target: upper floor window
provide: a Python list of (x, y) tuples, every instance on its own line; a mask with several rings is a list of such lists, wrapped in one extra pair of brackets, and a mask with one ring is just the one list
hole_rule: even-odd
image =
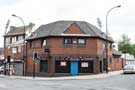
[(85, 44), (86, 43), (86, 39), (81, 39), (83, 38), (79, 39), (78, 40), (78, 44)]
[(10, 44), (10, 37), (7, 37), (6, 40), (6, 44)]
[(12, 53), (17, 53), (17, 48), (12, 48)]
[(41, 46), (46, 46), (47, 45), (47, 41), (44, 39), (45, 40), (41, 40)]
[(108, 50), (111, 50), (112, 48), (112, 44), (108, 43)]
[(106, 46), (103, 42), (103, 50), (105, 50)]
[(18, 51), (20, 54), (21, 50), (21, 46), (18, 46)]
[(16, 37), (12, 37), (12, 43), (15, 42), (16, 42)]
[(110, 44), (110, 51), (112, 48), (112, 44)]
[(36, 47), (35, 46), (35, 42), (34, 41), (30, 41), (30, 48)]
[(22, 40), (23, 38), (23, 36), (18, 36), (18, 40)]
[(65, 38), (64, 40), (64, 44), (72, 44), (72, 38)]

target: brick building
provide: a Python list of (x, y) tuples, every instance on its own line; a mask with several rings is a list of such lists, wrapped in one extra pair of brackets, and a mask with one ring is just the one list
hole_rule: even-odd
[[(40, 59), (39, 60), (35, 62), (35, 69), (36, 75), (43, 76), (67, 75), (71, 75), (90, 74), (96, 74), (104, 72), (107, 68), (107, 64), (105, 48), (106, 38), (105, 34), (97, 28), (87, 22), (83, 21), (58, 21), (44, 25), (42, 25), (34, 32), (32, 34), (27, 40), (27, 63), (26, 74), (28, 75), (32, 75), (34, 66), (33, 65), (33, 53), (37, 53)], [(112, 45), (113, 41), (110, 38), (107, 40), (108, 44), (108, 53), (109, 57), (108, 58), (108, 62), (112, 62), (113, 63), (108, 63), (109, 68), (114, 66), (110, 64), (114, 64), (114, 58)], [(110, 70), (117, 70), (116, 68), (114, 69), (111, 68)], [(116, 57), (119, 58), (121, 57)]]
[(113, 58), (112, 56), (112, 61), (109, 62), (109, 67), (110, 71), (122, 70), (124, 68), (125, 60), (121, 57), (122, 55), (123, 54), (115, 49), (113, 49), (113, 54), (112, 52), (113, 56), (112, 54)]
[(26, 42), (24, 42), (24, 37), (27, 38), (30, 36), (32, 29), (34, 26), (34, 24), (32, 23), (28, 24), (30, 25), (25, 26), (25, 34), (24, 31), (24, 26), (14, 27), (16, 26), (11, 26), (8, 32), (5, 33), (4, 38), (4, 49), (5, 65), (5, 70), (6, 72), (4, 73), (8, 74), (8, 70), (6, 69), (9, 69), (9, 63), (7, 62), (7, 58), (10, 57), (10, 68), (14, 73), (16, 75), (24, 75), (25, 71), (25, 61), (24, 61), (26, 58), (26, 50), (25, 45), (26, 47)]

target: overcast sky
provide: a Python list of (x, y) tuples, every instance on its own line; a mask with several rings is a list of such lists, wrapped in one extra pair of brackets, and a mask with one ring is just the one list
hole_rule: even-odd
[(135, 34), (135, 30), (134, 32), (135, 26), (135, 1), (133, 0), (0, 0), (0, 40), (1, 38), (0, 47), (4, 46), (3, 45), (3, 37), (2, 37), (4, 33), (6, 24), (8, 19), (10, 19), (11, 20), (10, 25), (18, 26), (22, 26), (23, 25), (21, 21), (17, 18), (10, 16), (13, 14), (15, 14), (21, 17), (24, 21), (26, 25), (30, 23), (28, 22), (32, 22), (36, 24), (36, 29), (39, 25), (44, 24), (46, 24), (52, 22), (60, 20), (69, 20), (86, 21), (98, 27), (97, 20), (97, 18), (100, 18), (102, 25), (103, 26), (101, 30), (104, 32), (105, 32), (105, 18), (106, 14), (110, 8), (114, 7), (115, 6), (120, 5), (123, 7), (117, 8), (116, 8), (109, 13), (108, 20), (108, 31), (115, 41), (117, 41), (120, 39), (121, 35), (125, 33), (126, 34), (130, 37), (132, 42), (135, 42), (135, 37), (134, 39)]

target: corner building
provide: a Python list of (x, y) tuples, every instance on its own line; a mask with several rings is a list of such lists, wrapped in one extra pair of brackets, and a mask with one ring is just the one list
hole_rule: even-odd
[(44, 25), (42, 25), (34, 32), (32, 34), (27, 40), (27, 63), (26, 74), (28, 75), (32, 75), (33, 73), (33, 53), (37, 53), (40, 59), (36, 61), (35, 62), (35, 72), (37, 76), (58, 76), (63, 75), (61, 76), (70, 75), (93, 74), (103, 73), (106, 69), (107, 64), (109, 64), (106, 59), (105, 44), (106, 42), (107, 41), (108, 45), (108, 60), (112, 60), (113, 59), (112, 48), (112, 44), (113, 42), (109, 37), (106, 41), (106, 36), (104, 33), (90, 23), (83, 21), (58, 21)]

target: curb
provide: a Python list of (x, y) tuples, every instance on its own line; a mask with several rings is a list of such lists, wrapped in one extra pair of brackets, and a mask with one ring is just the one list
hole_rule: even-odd
[(36, 78), (31, 77), (17, 76), (10, 76), (0, 75), (0, 77), (6, 78), (17, 79), (31, 80), (80, 80), (93, 79), (97, 79), (106, 78), (112, 76), (118, 75), (123, 73), (123, 70), (119, 70), (121, 71), (115, 71), (107, 73), (109, 74), (105, 73), (93, 75), (89, 75), (79, 76), (75, 76), (61, 77), (34, 77)]

